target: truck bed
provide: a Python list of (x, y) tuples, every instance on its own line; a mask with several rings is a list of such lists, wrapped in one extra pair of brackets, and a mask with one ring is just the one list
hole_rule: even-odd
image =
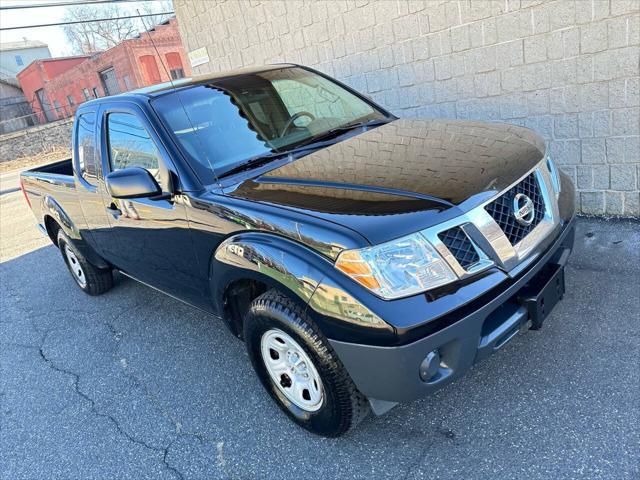
[(73, 176), (72, 160), (69, 158), (64, 160), (31, 169), (24, 173), (42, 173), (60, 175), (69, 176)]
[(83, 218), (75, 194), (75, 183), (71, 158), (28, 170), (21, 173), (20, 180), (23, 189), (38, 223), (44, 227), (45, 202), (50, 204), (54, 202), (62, 207), (65, 212), (75, 218)]

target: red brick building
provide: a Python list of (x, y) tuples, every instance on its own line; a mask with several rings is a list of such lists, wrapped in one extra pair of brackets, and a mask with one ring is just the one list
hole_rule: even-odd
[(94, 55), (41, 60), (34, 61), (17, 75), (22, 89), (34, 112), (42, 123), (72, 116), (79, 104), (90, 99), (119, 93), (191, 75), (190, 68), (183, 48), (175, 17), (136, 38), (126, 40), (107, 50)]

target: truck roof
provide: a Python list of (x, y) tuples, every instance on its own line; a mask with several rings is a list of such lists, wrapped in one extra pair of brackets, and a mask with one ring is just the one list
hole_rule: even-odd
[(123, 93), (106, 97), (103, 97), (83, 103), (83, 105), (94, 104), (108, 100), (116, 100), (128, 97), (154, 97), (175, 88), (182, 88), (237, 76), (249, 75), (262, 72), (283, 68), (299, 66), (298, 65), (289, 63), (283, 63), (256, 67), (250, 67), (200, 75), (157, 84)]

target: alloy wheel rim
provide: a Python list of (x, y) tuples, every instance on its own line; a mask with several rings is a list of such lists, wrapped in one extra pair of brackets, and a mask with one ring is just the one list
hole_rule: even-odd
[(64, 248), (66, 257), (69, 268), (74, 278), (79, 285), (84, 288), (86, 285), (86, 278), (83, 270), (79, 262), (77, 257), (73, 251), (65, 244)]
[(270, 329), (263, 334), (261, 341), (261, 351), (263, 362), (272, 381), (283, 395), (299, 408), (311, 412), (319, 410), (322, 405), (324, 397), (323, 386), (319, 375), (311, 359), (300, 345), (289, 335), (279, 329)]

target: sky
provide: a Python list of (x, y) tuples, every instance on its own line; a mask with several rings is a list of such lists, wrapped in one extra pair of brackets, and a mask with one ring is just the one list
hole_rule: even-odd
[[(49, 27), (0, 31), (0, 43), (18, 41), (25, 39), (31, 40), (39, 40), (47, 44), (53, 57), (73, 55), (72, 49), (67, 40), (62, 27)], [(62, 7), (52, 7), (15, 10), (0, 10), (0, 27), (4, 28), (16, 26), (52, 23), (62, 21), (67, 9), (78, 8), (73, 6), (66, 6)], [(59, 3), (64, 0), (0, 0), (0, 6), (17, 6), (29, 4)], [(136, 14), (136, 10), (143, 2), (117, 3), (121, 16)], [(161, 12), (164, 7), (160, 2), (152, 1), (143, 3), (147, 5), (157, 3), (157, 7), (152, 10)], [(83, 0), (70, 0), (74, 2)], [(141, 24), (140, 30), (144, 30)]]

